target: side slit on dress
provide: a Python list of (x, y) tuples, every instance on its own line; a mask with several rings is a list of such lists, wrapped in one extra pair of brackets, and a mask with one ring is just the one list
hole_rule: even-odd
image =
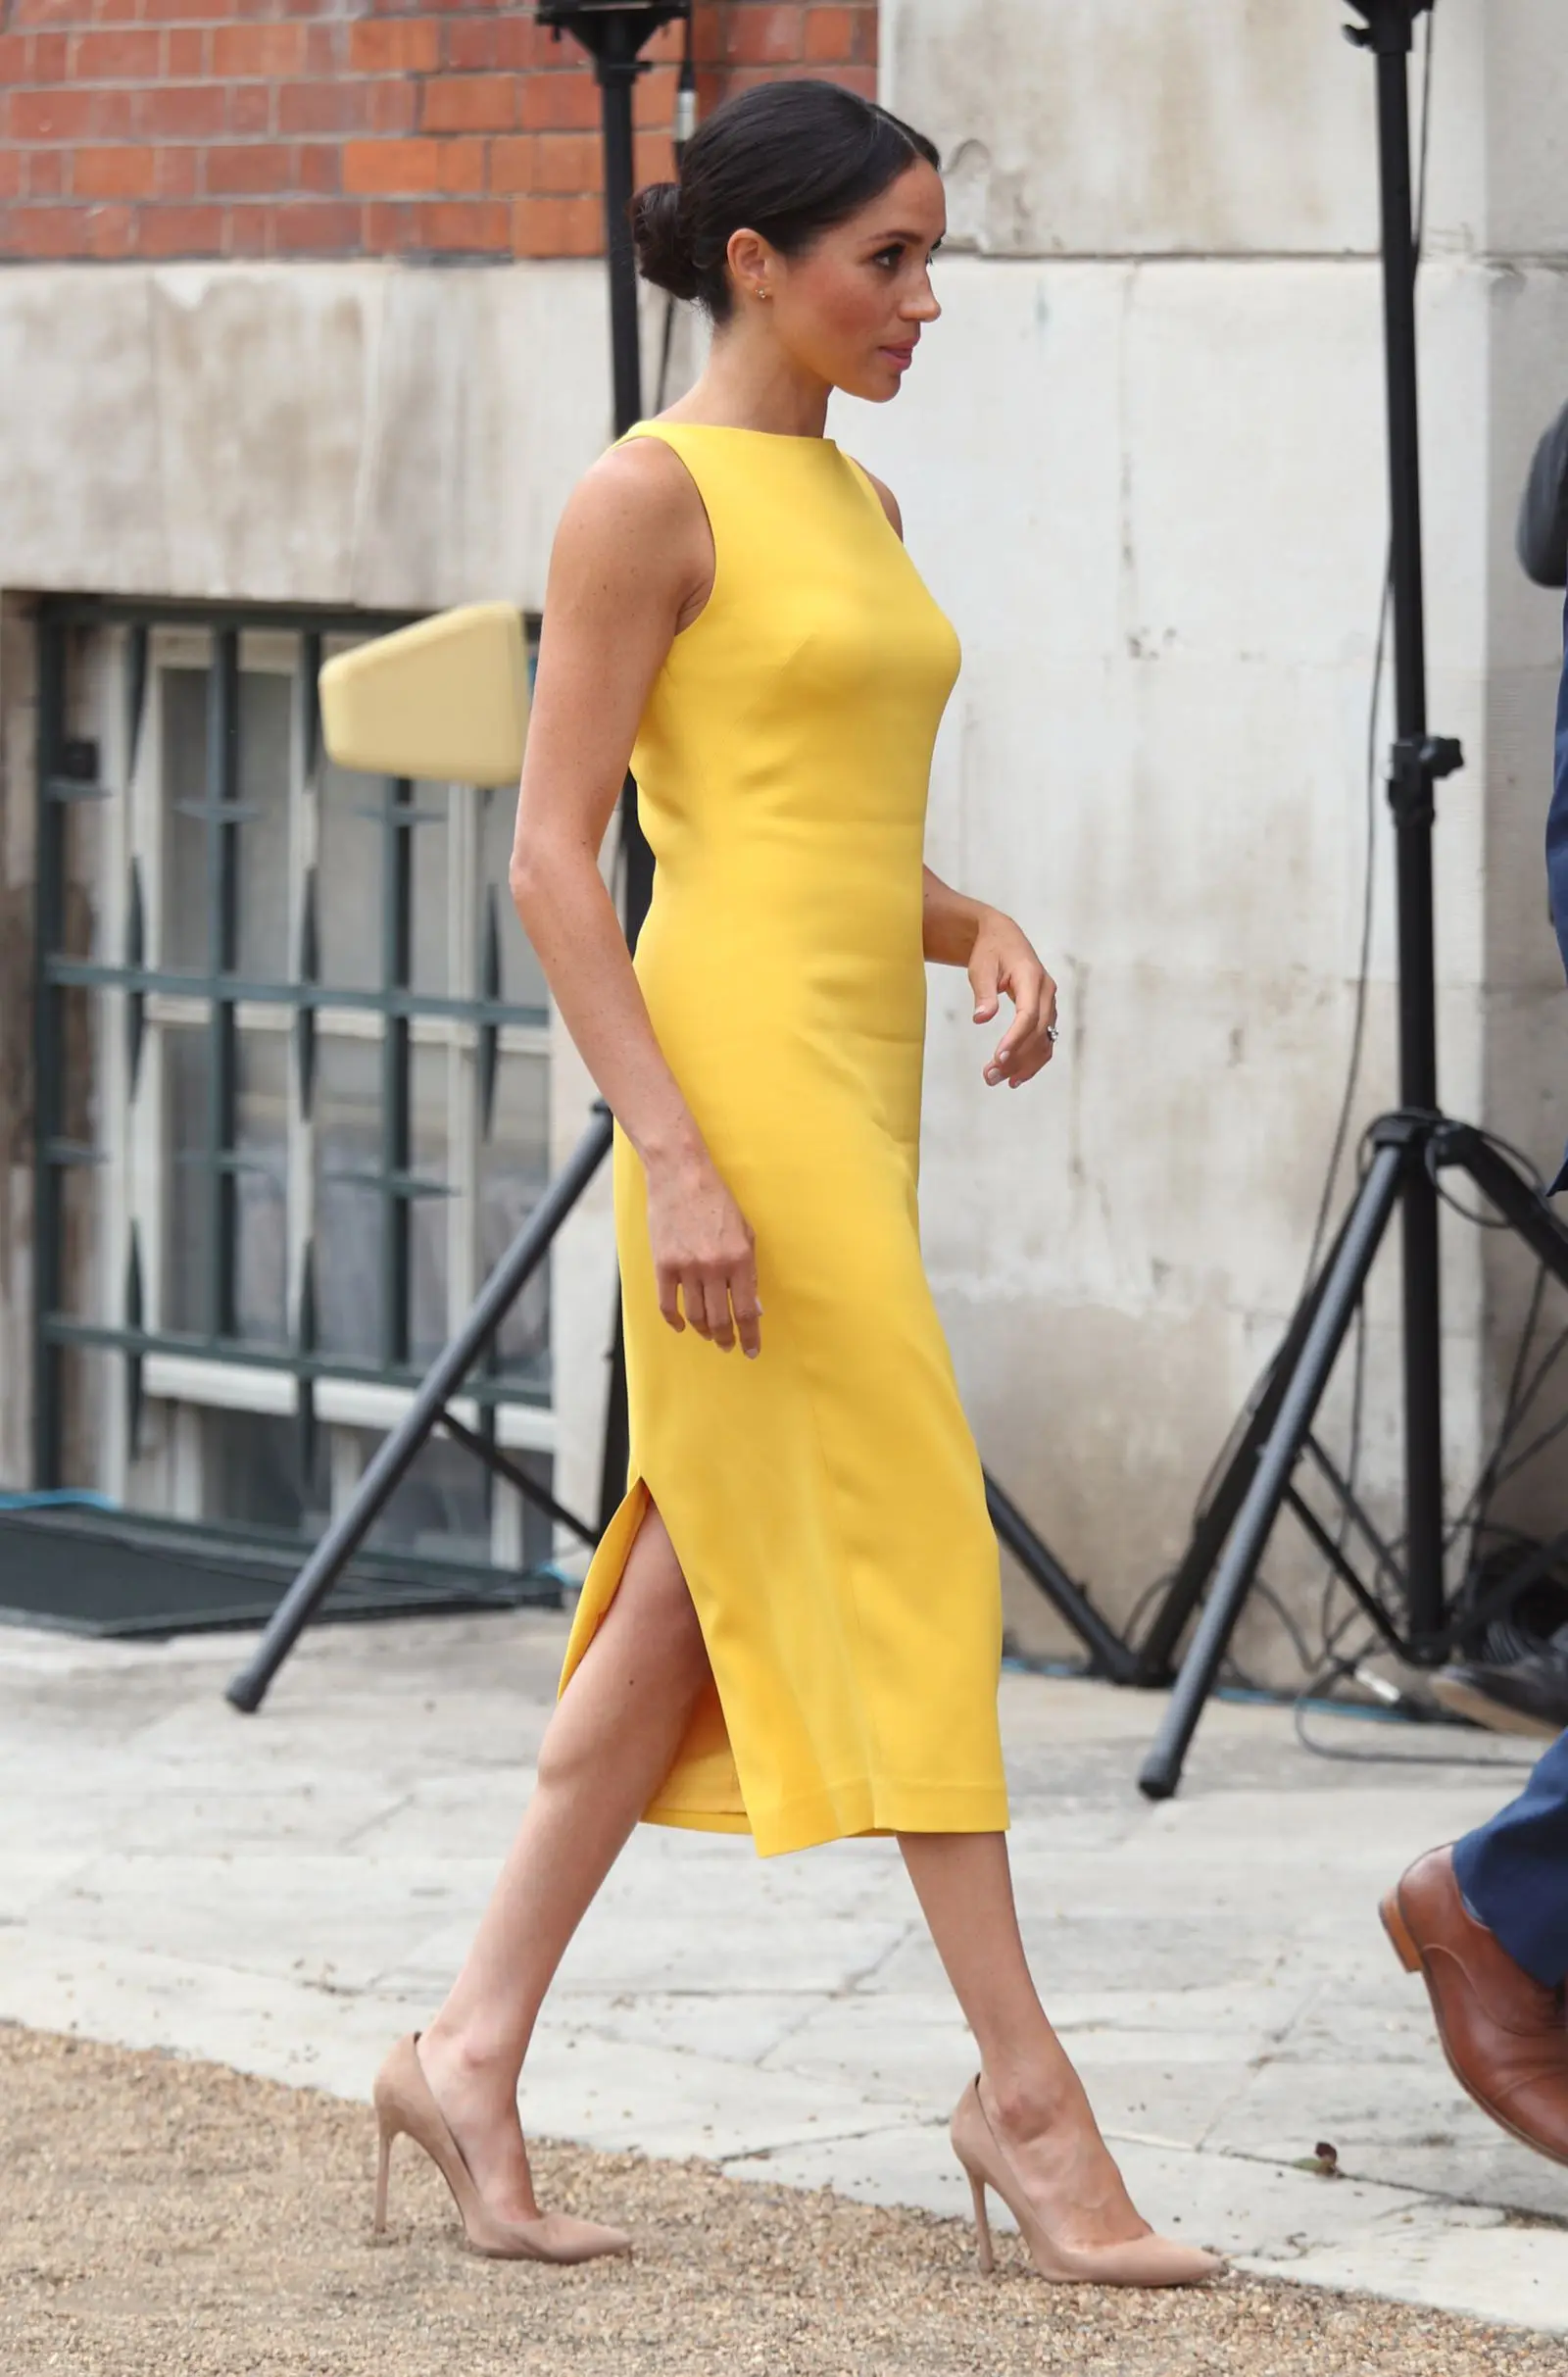
[(662, 1507), (645, 1479), (635, 1475), (591, 1564), (574, 1619), (561, 1691), (582, 1659), (619, 1591), (630, 1555), (651, 1512), (659, 1513), (690, 1596), (708, 1658), (709, 1674), (668, 1771), (641, 1820), (684, 1828), (747, 1831), (748, 1827), (702, 1611)]

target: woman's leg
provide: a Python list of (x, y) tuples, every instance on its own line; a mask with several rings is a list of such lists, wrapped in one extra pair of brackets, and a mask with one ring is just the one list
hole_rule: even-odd
[(419, 2039), (417, 2051), (427, 2078), (487, 2204), (503, 2219), (531, 2219), (536, 2209), (516, 2104), (517, 2081), (541, 2003), (575, 1928), (668, 1768), (710, 1671), (700, 1627), (662, 1519), (652, 1506), (638, 1530), (610, 1608), (550, 1719), (540, 1748), (536, 1784), (462, 1969), (443, 2006)]
[(1004, 1834), (900, 1834), (900, 1847), (939, 1955), (978, 2045), (983, 2106), (1026, 2179), (1045, 2224), (1060, 2244), (1076, 2250), (1125, 2241), (1148, 2233), (1103, 2141), (1075, 2069), (1046, 2016), (1028, 1967), (1018, 1927)]

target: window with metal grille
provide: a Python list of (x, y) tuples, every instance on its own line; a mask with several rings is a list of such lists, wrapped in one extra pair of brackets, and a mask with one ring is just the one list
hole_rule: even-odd
[[(506, 894), (514, 796), (468, 786), (372, 779), (336, 768), (321, 750), (315, 686), (323, 658), (396, 621), (60, 603), (40, 614), (35, 1461), (39, 1485), (86, 1485), (132, 1509), (271, 1532), (313, 1534), (341, 1500), (546, 1184), (550, 1149), (547, 986)], [(416, 1556), (514, 1565), (549, 1557), (549, 1521), (449, 1441), (429, 1445), (382, 1520), (378, 1541)], [(519, 1300), (453, 1411), (548, 1488), (552, 1436), (548, 1268)]]

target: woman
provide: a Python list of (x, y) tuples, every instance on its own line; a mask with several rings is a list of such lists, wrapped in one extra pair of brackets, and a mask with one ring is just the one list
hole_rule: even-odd
[[(1028, 1974), (1011, 1899), (997, 1708), (1001, 1579), (981, 1470), (920, 1261), (915, 1191), (927, 960), (967, 967), (981, 1023), (1014, 1004), (984, 1078), (1021, 1086), (1051, 1060), (1055, 987), (1017, 923), (921, 870), (931, 743), (959, 664), (956, 638), (904, 552), (894, 497), (822, 433), (830, 391), (892, 399), (937, 308), (927, 272), (945, 222), (936, 151), (900, 121), (837, 86), (800, 79), (753, 88), (717, 110), (687, 147), (680, 182), (643, 189), (633, 220), (642, 273), (711, 315), (711, 359), (687, 397), (611, 448), (569, 498), (553, 552), (511, 880), (518, 909), (566, 1023), (615, 1116), (613, 1171), (632, 1438), (628, 1490), (587, 1571), (530, 1803), (462, 1973), (428, 2031), (399, 2043), (378, 2079), (381, 2217), (390, 2140), (407, 2131), (438, 2160), (480, 2250), (564, 2260), (627, 2248), (624, 2235), (536, 2208), (515, 2089), (541, 2001), (576, 1925), (637, 1820), (751, 1833), (762, 1855), (863, 1832), (894, 1833), (982, 2060), (953, 2118), (953, 2144), (972, 2182), (983, 2267), (990, 2267), (985, 2187), (1008, 2202), (1046, 2277), (1158, 2286), (1210, 2277), (1214, 2257), (1154, 2236), (1135, 2211)], [(658, 867), (653, 901), (632, 964), (596, 861), (630, 756)]]

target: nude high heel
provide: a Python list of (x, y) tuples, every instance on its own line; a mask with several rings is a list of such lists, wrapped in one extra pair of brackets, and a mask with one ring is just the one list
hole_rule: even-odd
[(1205, 2283), (1220, 2274), (1228, 2265), (1217, 2255), (1153, 2234), (1104, 2247), (1070, 2249), (1054, 2240), (1029, 2202), (1024, 2179), (987, 2117), (978, 2094), (978, 2075), (969, 2084), (955, 2110), (949, 2131), (954, 2148), (970, 2180), (976, 2224), (979, 2267), (989, 2275), (995, 2263), (986, 2205), (986, 2187), (991, 2186), (1013, 2212), (1038, 2274), (1053, 2282), (1152, 2287)]
[(416, 2054), (417, 2032), (399, 2040), (382, 2063), (372, 2086), (379, 2144), (373, 2225), (376, 2234), (384, 2234), (391, 2148), (396, 2136), (407, 2135), (430, 2156), (445, 2179), (460, 2212), (468, 2248), (488, 2256), (573, 2263), (603, 2254), (630, 2253), (632, 2240), (622, 2231), (555, 2211), (526, 2222), (508, 2222), (488, 2209), (428, 2084)]

